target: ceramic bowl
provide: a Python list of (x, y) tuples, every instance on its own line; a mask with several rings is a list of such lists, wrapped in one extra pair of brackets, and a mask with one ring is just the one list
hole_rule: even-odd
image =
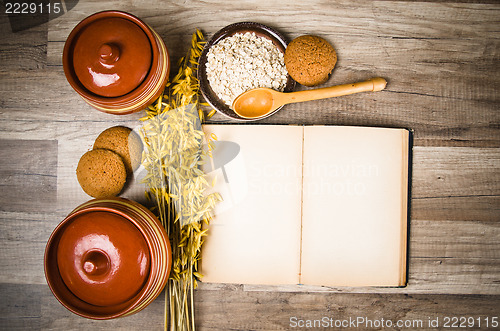
[(163, 91), (169, 74), (170, 66), (168, 51), (162, 39), (154, 30), (138, 18), (131, 14), (119, 11), (104, 11), (89, 16), (79, 23), (71, 32), (66, 40), (63, 52), (63, 65), (66, 78), (75, 91), (88, 103), (100, 111), (113, 114), (129, 114), (143, 109), (155, 101)]
[[(237, 114), (217, 96), (215, 92), (211, 88), (208, 80), (206, 71), (207, 55), (211, 47), (226, 38), (238, 33), (254, 32), (258, 36), (268, 38), (277, 46), (280, 51), (284, 53), (287, 46), (287, 41), (279, 32), (269, 27), (259, 23), (251, 22), (242, 22), (229, 25), (223, 28), (214, 34), (210, 40), (206, 43), (199, 60), (198, 77), (200, 84), (200, 91), (209, 104), (220, 113), (232, 119), (244, 121), (253, 121), (262, 119), (272, 115), (281, 109), (281, 107), (268, 115), (254, 119), (249, 119), (241, 117)], [(287, 83), (283, 92), (292, 92), (295, 86), (295, 81), (288, 75)]]
[(136, 202), (121, 198), (94, 199), (77, 207), (55, 228), (47, 243), (44, 260), (45, 276), (50, 289), (59, 302), (74, 314), (93, 319), (110, 319), (129, 315), (143, 309), (159, 295), (165, 286), (169, 275), (171, 264), (171, 249), (166, 231), (154, 215), (146, 208)]

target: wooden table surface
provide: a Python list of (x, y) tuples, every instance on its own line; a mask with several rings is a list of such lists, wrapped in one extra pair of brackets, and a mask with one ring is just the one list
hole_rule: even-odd
[[(3, 6), (0, 16), (0, 298), (0, 330), (55, 330), (85, 329), (100, 330), (159, 330), (163, 328), (164, 294), (139, 314), (110, 321), (92, 321), (74, 315), (57, 302), (46, 285), (43, 269), (43, 254), (46, 242), (54, 227), (75, 207), (88, 199), (76, 182), (75, 170), (79, 157), (91, 147), (94, 139), (104, 129), (119, 124), (135, 127), (141, 114), (118, 116), (103, 114), (91, 108), (75, 93), (65, 79), (61, 62), (61, 54), (65, 39), (79, 21), (97, 11), (112, 9), (128, 11), (143, 19), (162, 36), (174, 61), (187, 51), (192, 33), (198, 27), (209, 37), (222, 27), (239, 21), (256, 21), (277, 29), (290, 40), (302, 34), (315, 34), (329, 40), (338, 52), (338, 61), (332, 77), (324, 86), (347, 83), (379, 76), (388, 79), (387, 90), (288, 106), (262, 123), (301, 124), (363, 125), (412, 128), (414, 135), (408, 287), (402, 288), (336, 288), (293, 286), (279, 287), (218, 284), (202, 284), (195, 293), (196, 323), (200, 330), (254, 330), (299, 329), (293, 322), (326, 319), (345, 321), (362, 318), (375, 321), (421, 321), (424, 330), (436, 325), (443, 328), (447, 317), (474, 317), (474, 327), (487, 328), (500, 314), (500, 69), (500, 5), (494, 1), (327, 1), (323, 0), (199, 1), (130, 1), (66, 0), (67, 13), (42, 24), (14, 33)], [(217, 114), (210, 123), (232, 122)], [(131, 197), (142, 193), (129, 191), (125, 195)], [(360, 324), (359, 330), (370, 325)]]

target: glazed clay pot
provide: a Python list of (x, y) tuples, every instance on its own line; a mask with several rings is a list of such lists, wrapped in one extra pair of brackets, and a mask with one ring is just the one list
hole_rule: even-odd
[(74, 28), (66, 40), (63, 53), (63, 66), (67, 80), (77, 93), (88, 103), (100, 111), (113, 114), (127, 114), (141, 110), (151, 104), (163, 92), (168, 76), (170, 68), (168, 52), (164, 43), (158, 34), (138, 18), (128, 13), (117, 11), (103, 11), (87, 17)]
[(92, 200), (77, 207), (56, 227), (47, 243), (44, 262), (46, 279), (53, 294), (67, 309), (81, 316), (94, 319), (109, 319), (128, 315), (142, 310), (160, 294), (166, 284), (169, 275), (171, 263), (171, 248), (164, 228), (150, 211), (138, 203), (122, 198)]

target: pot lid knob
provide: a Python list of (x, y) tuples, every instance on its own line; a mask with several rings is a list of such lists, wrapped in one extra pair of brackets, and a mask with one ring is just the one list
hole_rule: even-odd
[(105, 43), (99, 48), (100, 62), (103, 64), (111, 65), (119, 59), (120, 51), (117, 45)]

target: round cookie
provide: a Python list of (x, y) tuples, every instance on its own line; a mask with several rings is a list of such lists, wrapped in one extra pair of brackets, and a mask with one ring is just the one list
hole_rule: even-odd
[(141, 140), (139, 136), (129, 128), (121, 126), (117, 126), (106, 129), (96, 138), (93, 149), (107, 149), (112, 151), (121, 156), (125, 165), (126, 169), (128, 175), (132, 174), (139, 166), (141, 162), (142, 150), (143, 148)]
[(337, 56), (333, 47), (324, 39), (320, 37), (311, 35), (305, 35), (296, 38), (287, 46), (284, 57), (284, 61), (288, 72), (293, 79), (299, 83), (306, 86), (313, 86), (321, 84), (327, 81), (337, 61)]
[(101, 198), (115, 196), (120, 193), (126, 181), (127, 174), (124, 163), (119, 155), (109, 150), (103, 149), (95, 149), (85, 153), (80, 159), (76, 170), (77, 178), (83, 190), (89, 195), (95, 198)]

